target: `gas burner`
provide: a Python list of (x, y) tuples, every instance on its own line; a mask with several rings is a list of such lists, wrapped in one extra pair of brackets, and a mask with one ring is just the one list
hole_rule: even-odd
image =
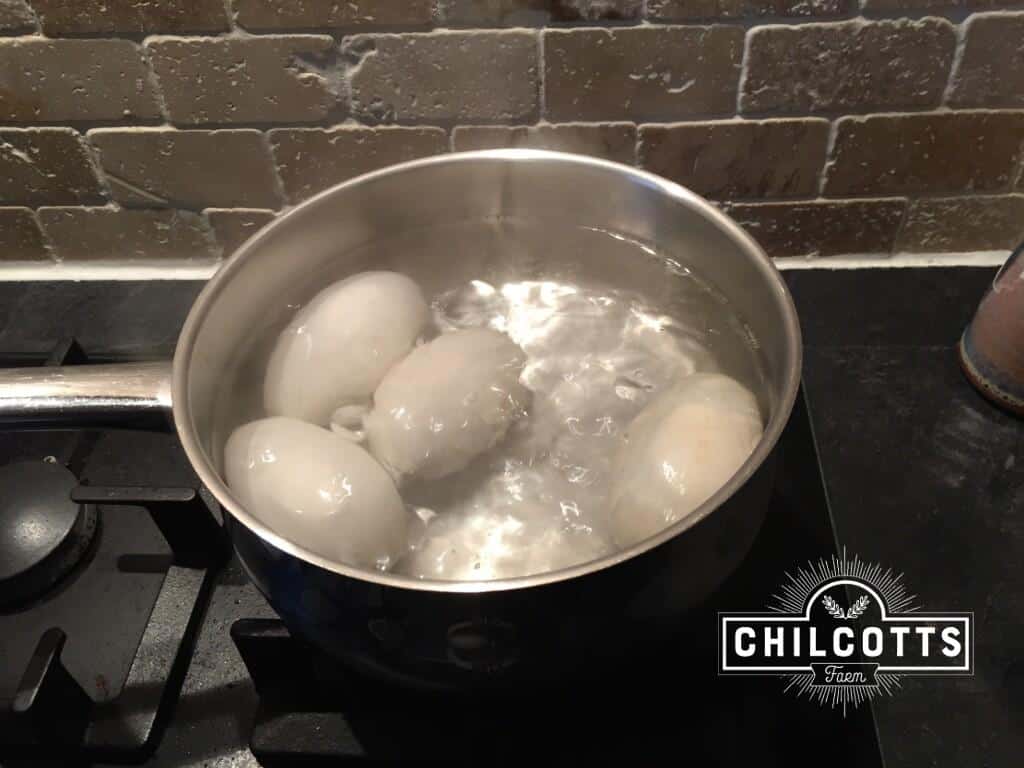
[(79, 483), (73, 472), (51, 460), (15, 462), (0, 468), (0, 610), (26, 603), (48, 591), (74, 568), (88, 551), (97, 527), (97, 514), (94, 506), (77, 504), (70, 499), (71, 492)]
[[(33, 762), (50, 757), (62, 766), (81, 759), (138, 763), (154, 747), (183, 678), (215, 573), (226, 555), (226, 542), (214, 503), (204, 495), (193, 472), (173, 472), (179, 448), (171, 435), (129, 430), (60, 430), (0, 431), (0, 667), (0, 763), (19, 757)], [(70, 339), (57, 348), (47, 364), (77, 364), (87, 362), (79, 347)], [(128, 485), (155, 480), (155, 485)]]
[[(12, 686), (0, 677), (0, 749), (1, 756), (104, 756), (131, 761), (142, 757), (153, 745), (167, 692), (179, 687), (215, 566), (221, 563), (225, 543), (219, 523), (201, 495), (191, 488), (93, 487), (80, 485), (70, 491), (70, 500), (86, 509), (96, 505), (104, 518), (104, 529), (96, 545), (95, 561), (50, 600), (41, 600), (0, 617), (0, 654), (13, 665), (25, 658), (21, 675)], [(147, 514), (172, 551), (170, 560), (134, 554)], [(132, 617), (143, 630), (136, 645), (131, 634), (119, 634), (120, 624)], [(151, 592), (141, 587), (140, 577), (161, 577), (163, 582), (148, 578), (158, 589), (152, 604), (138, 600)], [(119, 664), (128, 664), (123, 685), (118, 685), (107, 670)], [(76, 652), (70, 659), (64, 648), (76, 640)], [(89, 669), (92, 679), (82, 680), (81, 668)], [(139, 618), (139, 609), (152, 611)], [(109, 599), (118, 596), (125, 605)]]

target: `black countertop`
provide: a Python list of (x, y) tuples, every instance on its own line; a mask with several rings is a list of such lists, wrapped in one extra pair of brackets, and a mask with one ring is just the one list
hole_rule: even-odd
[(974, 391), (958, 369), (954, 346), (995, 272), (987, 269), (916, 269), (819, 273), (791, 273), (787, 276), (799, 309), (806, 340), (804, 377), (838, 539), (850, 552), (905, 573), (905, 582), (926, 610), (975, 612), (975, 676), (967, 678), (904, 678), (900, 693), (876, 700), (875, 711), (887, 766), (1020, 766), (1024, 734), (1024, 422), (997, 409)]
[[(931, 268), (838, 271), (806, 270), (786, 273), (801, 317), (805, 341), (804, 382), (839, 540), (849, 553), (904, 573), (907, 586), (925, 610), (973, 610), (976, 618), (975, 676), (967, 678), (904, 678), (902, 691), (874, 703), (886, 766), (1019, 766), (1024, 740), (1024, 423), (997, 410), (973, 391), (958, 370), (953, 347), (995, 272), (988, 268)], [(173, 282), (119, 283), (0, 283), (0, 355), (6, 363), (42, 359), (60, 336), (75, 334), (93, 359), (153, 358), (171, 355), (176, 334), (201, 284)], [(223, 653), (234, 654), (227, 632), (234, 619), (274, 615), (241, 573), (231, 568), (222, 577), (200, 636), (175, 718), (150, 764), (160, 766), (255, 766), (244, 744), (256, 698), (239, 663), (222, 664)]]

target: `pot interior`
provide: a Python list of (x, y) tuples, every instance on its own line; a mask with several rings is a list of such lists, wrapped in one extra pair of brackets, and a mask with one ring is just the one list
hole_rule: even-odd
[(737, 318), (747, 344), (718, 349), (719, 367), (757, 392), (767, 424), (763, 443), (750, 459), (748, 475), (764, 458), (787, 419), (796, 390), (800, 357), (799, 336), (792, 305), (777, 273), (754, 242), (709, 204), (675, 185), (622, 166), (576, 156), (525, 150), (457, 154), (408, 164), (340, 185), (295, 208), (249, 241), (227, 263), (200, 296), (182, 334), (175, 362), (175, 415), (184, 445), (203, 479), (222, 503), (248, 526), (263, 534), (260, 524), (237, 506), (219, 476), (224, 443), (234, 428), (262, 414), (262, 381), (271, 346), (294, 312), (328, 284), (364, 270), (396, 270), (417, 281), (428, 299), (477, 280), (496, 285), (516, 280), (603, 285), (641, 294), (663, 307), (692, 292), (692, 270), (702, 285)]

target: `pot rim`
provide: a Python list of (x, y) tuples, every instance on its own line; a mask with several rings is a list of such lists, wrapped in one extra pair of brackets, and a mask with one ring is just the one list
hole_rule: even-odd
[[(359, 176), (322, 191), (277, 218), (254, 235), (233, 253), (202, 289), (186, 318), (176, 346), (172, 376), (172, 406), (176, 430), (187, 456), (201, 480), (229, 514), (266, 543), (309, 564), (345, 577), (390, 587), (441, 593), (485, 593), (537, 587), (564, 581), (609, 568), (640, 555), (678, 536), (711, 514), (745, 484), (772, 452), (791, 414), (799, 387), (802, 362), (801, 330), (792, 297), (775, 264), (749, 234), (709, 202), (680, 185), (637, 168), (589, 156), (535, 149), (496, 149), (438, 155), (397, 164)], [(210, 308), (251, 254), (259, 249), (271, 230), (283, 225), (301, 210), (331, 204), (333, 196), (374, 180), (430, 165), (467, 163), (482, 160), (498, 160), (510, 162), (552, 162), (584, 165), (616, 172), (655, 189), (712, 221), (752, 259), (766, 279), (783, 311), (787, 345), (792, 354), (783, 373), (784, 390), (756, 448), (732, 478), (692, 513), (643, 541), (598, 559), (555, 571), (514, 578), (484, 581), (452, 581), (414, 578), (387, 572), (376, 572), (330, 560), (293, 543), (270, 529), (251, 514), (235, 499), (197, 439), (188, 398), (188, 370), (196, 339)]]

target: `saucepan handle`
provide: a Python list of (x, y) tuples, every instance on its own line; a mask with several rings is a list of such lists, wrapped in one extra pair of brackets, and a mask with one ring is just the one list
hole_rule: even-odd
[(171, 361), (0, 369), (0, 424), (33, 427), (68, 425), (141, 426), (152, 428), (171, 428)]

